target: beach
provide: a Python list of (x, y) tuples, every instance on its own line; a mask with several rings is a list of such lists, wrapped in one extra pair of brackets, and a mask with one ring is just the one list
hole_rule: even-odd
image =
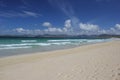
[(44, 52), (38, 52), (34, 54), (27, 54), (16, 56), (12, 56), (8, 57), (0, 58), (0, 80), (120, 80), (120, 42), (119, 40), (115, 40), (115, 41), (104, 42), (100, 43), (92, 44), (69, 49), (52, 51)]

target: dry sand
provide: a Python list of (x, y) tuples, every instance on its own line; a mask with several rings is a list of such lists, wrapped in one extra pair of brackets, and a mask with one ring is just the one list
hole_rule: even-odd
[(4, 58), (0, 58), (0, 80), (120, 80), (120, 41), (111, 41), (113, 42), (108, 42), (95, 44), (83, 46), (81, 47), (63, 50), (54, 51), (42, 53), (31, 54), (29, 55), (15, 56)]

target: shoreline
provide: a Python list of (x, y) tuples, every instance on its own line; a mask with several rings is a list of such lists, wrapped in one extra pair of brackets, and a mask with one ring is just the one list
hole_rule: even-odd
[[(53, 50), (47, 51), (35, 52), (27, 53), (29, 54), (25, 53), (16, 55), (7, 56), (3, 57), (0, 57), (0, 61), (1, 59), (5, 59), (15, 57), (19, 57), (30, 56), (44, 54), (48, 54), (54, 52), (52, 53), (57, 52), (66, 51), (74, 49), (78, 49), (82, 47), (90, 46), (94, 45), (98, 45), (102, 43), (102, 44), (107, 43), (113, 42), (114, 41), (118, 41), (116, 40), (110, 40), (108, 41), (99, 42), (93, 43), (83, 44), (78, 46), (66, 48)], [(120, 40), (119, 39), (119, 41), (120, 41)]]
[[(79, 52), (80, 50), (77, 49), (82, 49), (82, 48), (90, 48), (92, 46), (92, 47), (97, 45), (108, 44), (115, 41), (120, 41), (120, 40), (112, 40), (112, 41), (99, 42), (99, 43), (90, 43), (90, 44), (85, 44), (85, 45), (82, 45), (77, 47), (73, 47), (73, 48), (67, 48), (67, 49), (58, 49), (59, 50), (45, 51), (45, 52), (35, 52), (35, 53), (29, 53), (29, 54), (12, 55), (12, 56), (6, 56), (6, 57), (2, 57), (0, 58), (0, 63), (2, 62), (4, 62), (5, 66), (6, 64), (5, 63), (7, 63), (7, 64), (11, 64), (11, 63), (14, 64), (14, 63), (23, 62), (26, 57), (26, 61), (29, 61), (31, 57), (31, 60), (38, 59), (38, 58), (43, 58), (43, 57), (50, 57), (50, 56), (60, 56), (60, 55), (67, 55), (67, 54), (72, 54), (73, 52), (72, 51), (75, 50), (76, 53), (76, 51)], [(1, 66), (4, 66), (2, 64), (0, 64), (0, 68), (1, 68)], [(16, 61), (14, 62), (14, 60)], [(63, 51), (63, 54), (62, 54)], [(6, 61), (6, 62), (3, 61)], [(64, 52), (66, 52), (64, 53)], [(23, 58), (23, 60), (22, 59)], [(28, 60), (27, 59), (28, 59)]]
[(28, 52), (20, 54), (16, 54), (7, 56), (0, 56), (0, 60), (2, 58), (6, 58), (16, 56), (16, 57), (19, 56), (23, 56), (21, 55), (25, 56), (23, 55), (29, 55), (39, 53), (39, 54), (42, 53), (46, 53), (56, 51), (66, 50), (69, 49), (78, 48), (84, 46), (96, 44), (110, 42), (116, 40), (114, 39), (115, 40), (108, 39), (107, 41), (97, 42), (87, 43), (75, 46), (63, 48), (59, 48), (54, 50), (50, 49), (52, 50), (40, 51), (32, 52)]
[[(58, 79), (63, 80), (78, 80), (80, 79), (85, 80), (89, 80), (89, 79), (93, 80), (93, 78), (97, 78), (99, 80), (111, 80), (120, 79), (120, 56), (120, 41), (118, 40), (112, 40), (114, 41), (105, 42), (94, 44), (86, 45), (74, 48), (62, 50), (58, 50), (54, 51), (46, 52), (32, 54), (28, 54), (16, 56), (12, 56), (3, 58), (0, 58), (0, 75), (1, 73), (0, 79), (3, 80), (34, 80), (32, 79), (38, 80), (42, 79), (43, 80), (54, 80)], [(96, 75), (95, 74), (97, 73), (100, 73)], [(104, 70), (103, 71), (103, 72), (100, 71)], [(91, 76), (93, 76), (94, 74), (94, 77)], [(53, 74), (50, 74), (51, 73)], [(114, 78), (116, 79), (113, 79)]]

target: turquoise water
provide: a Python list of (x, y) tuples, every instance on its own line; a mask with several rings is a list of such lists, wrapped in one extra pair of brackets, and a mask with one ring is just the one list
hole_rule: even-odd
[(103, 42), (109, 40), (107, 39), (49, 39), (33, 38), (0, 38), (0, 57), (12, 56), (13, 55), (28, 54), (36, 52), (39, 52), (48, 51), (62, 49), (71, 48), (83, 45), (94, 43)]

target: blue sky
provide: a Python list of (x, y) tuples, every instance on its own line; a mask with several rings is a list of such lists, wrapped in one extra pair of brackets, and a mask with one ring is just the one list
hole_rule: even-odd
[(119, 17), (120, 11), (120, 0), (0, 0), (0, 33), (1, 35), (6, 34), (37, 34), (35, 35), (42, 34), (106, 34), (104, 33), (111, 34), (120, 34), (120, 15)]

